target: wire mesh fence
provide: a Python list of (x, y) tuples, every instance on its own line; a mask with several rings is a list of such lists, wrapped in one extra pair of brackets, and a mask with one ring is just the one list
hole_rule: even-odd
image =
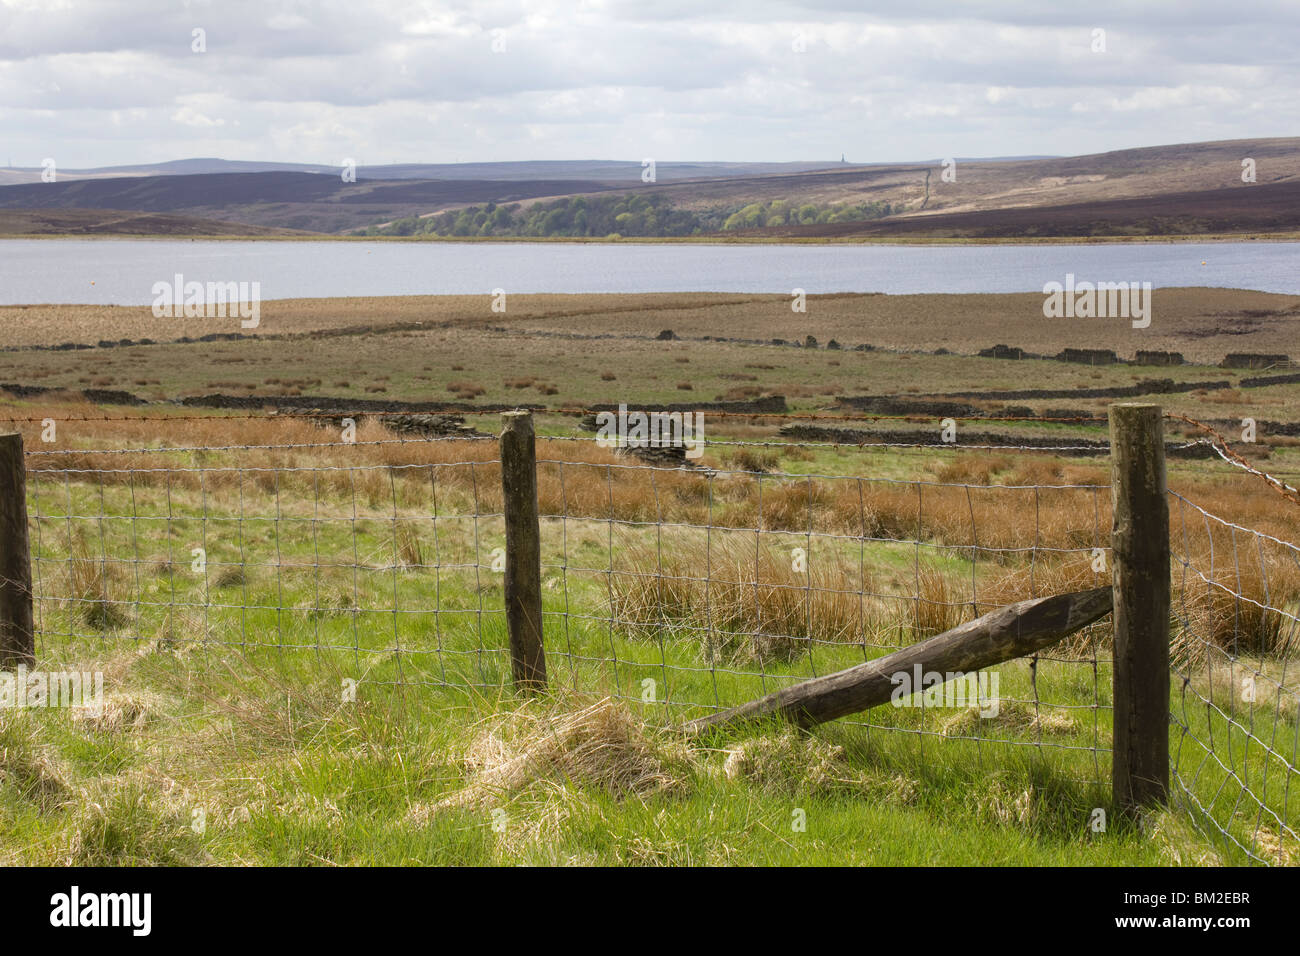
[(1300, 844), (1292, 799), (1300, 781), (1300, 678), (1293, 658), (1300, 639), (1300, 546), (1226, 520), (1171, 491), (1171, 536), (1175, 590), (1171, 644), (1173, 675), (1171, 715), (1173, 789), (1208, 836), (1229, 844), (1257, 861), (1296, 863)]
[[(926, 478), (890, 475), (889, 451), (784, 443), (780, 457), (746, 443), (719, 443), (711, 467), (664, 467), (582, 441), (541, 439), (537, 467), (545, 644), (551, 686), (636, 700), (674, 720), (743, 703), (778, 688), (874, 659), (1017, 600), (1105, 585), (1110, 579), (1111, 486), (1094, 462), (1062, 467), (1028, 456), (1011, 474), (987, 452), (946, 457)], [(36, 621), (40, 650), (90, 641), (334, 655), (365, 681), (487, 690), (508, 685), (511, 671), (504, 601), (505, 540), (500, 459), (492, 439), (392, 440), (29, 452), (27, 483)], [(1205, 832), (1264, 863), (1292, 860), (1298, 845), (1291, 796), (1300, 741), (1296, 679), (1288, 668), (1296, 626), (1300, 551), (1284, 540), (1221, 518), (1174, 494), (1173, 771), (1176, 791)], [(1112, 728), (1110, 623), (1104, 621), (1030, 658), (1008, 662), (966, 683), (949, 675), (911, 675), (892, 702), (851, 719), (882, 739), (983, 763), (1032, 747), (1077, 780), (1108, 782)]]
[(500, 608), (492, 608), (484, 577), (492, 563), (487, 539), (499, 535), (501, 493), (493, 444), (455, 443), (465, 456), (439, 454), (451, 447), (429, 444), (437, 461), (420, 462), (416, 444), (404, 442), (392, 447), (365, 445), (356, 453), (385, 460), (353, 464), (292, 464), (275, 459), (302, 454), (301, 448), (264, 448), (265, 464), (204, 462), (213, 455), (229, 460), (233, 450), (200, 448), (122, 453), (80, 452), (73, 464), (48, 454), (28, 475), (34, 602), (41, 641), (85, 638), (349, 653), (370, 679), (411, 683), (495, 684), (498, 677), (483, 666), (502, 645), (495, 640)]

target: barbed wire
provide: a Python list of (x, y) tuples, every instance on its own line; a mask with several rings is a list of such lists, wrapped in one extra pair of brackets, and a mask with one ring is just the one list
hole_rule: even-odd
[(1285, 499), (1300, 506), (1300, 492), (1279, 479), (1257, 469), (1230, 448), (1226, 439), (1210, 425), (1184, 415), (1172, 413), (1165, 413), (1165, 419), (1178, 420), (1203, 430), (1212, 436), (1212, 441), (1204, 441), (1226, 462), (1264, 480), (1271, 488)]

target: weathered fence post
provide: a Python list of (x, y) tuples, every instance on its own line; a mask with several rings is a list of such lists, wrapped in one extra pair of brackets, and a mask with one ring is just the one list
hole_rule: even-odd
[(35, 664), (35, 643), (33, 617), (33, 603), (25, 489), (25, 468), (22, 436), (18, 434), (0, 434), (0, 668)]
[(505, 601), (514, 683), (522, 690), (534, 691), (545, 688), (547, 680), (543, 640), (540, 555), (540, 531), (538, 513), (535, 437), (531, 413), (526, 411), (503, 413), (503, 428), (500, 438), (500, 452), (506, 538)]
[(1169, 782), (1170, 608), (1170, 541), (1162, 410), (1157, 404), (1119, 403), (1109, 407), (1112, 461), (1114, 662), (1113, 667), (1113, 796), (1117, 809), (1126, 813), (1167, 800)]

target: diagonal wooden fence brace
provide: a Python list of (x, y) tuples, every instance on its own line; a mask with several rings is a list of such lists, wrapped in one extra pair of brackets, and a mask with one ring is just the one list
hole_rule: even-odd
[(1112, 610), (1112, 588), (1102, 588), (1024, 601), (1004, 607), (913, 646), (848, 669), (779, 690), (741, 706), (689, 722), (684, 728), (687, 733), (734, 729), (775, 715), (805, 728), (889, 702), (897, 685), (896, 674), (911, 674), (918, 665), (923, 672), (968, 673), (1036, 652), (1100, 619)]

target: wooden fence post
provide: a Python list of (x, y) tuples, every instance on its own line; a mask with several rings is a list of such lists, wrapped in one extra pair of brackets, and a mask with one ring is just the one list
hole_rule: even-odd
[(35, 643), (30, 559), (25, 490), (25, 468), (22, 435), (18, 434), (0, 434), (0, 668), (15, 667), (21, 664), (33, 665), (35, 661)]
[(1125, 813), (1167, 801), (1169, 781), (1170, 609), (1170, 542), (1162, 409), (1155, 404), (1123, 403), (1110, 405), (1113, 516), (1112, 549), (1114, 651), (1113, 676), (1113, 796), (1116, 808)]
[(540, 531), (538, 514), (535, 436), (531, 413), (526, 411), (503, 413), (503, 428), (500, 438), (500, 452), (506, 538), (505, 601), (514, 682), (519, 689), (527, 691), (543, 690), (547, 684), (542, 621)]

